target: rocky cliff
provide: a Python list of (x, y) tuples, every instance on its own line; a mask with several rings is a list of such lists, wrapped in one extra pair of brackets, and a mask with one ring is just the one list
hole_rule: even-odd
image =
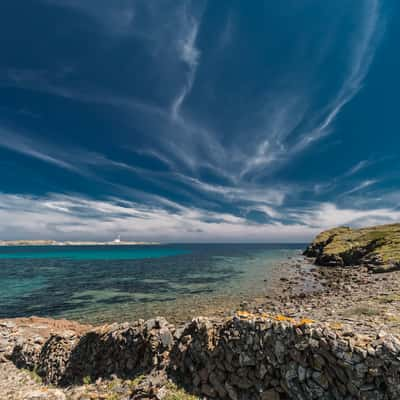
[(352, 229), (348, 227), (340, 227), (325, 231), (319, 234), (311, 244), (310, 244), (303, 254), (309, 257), (315, 257), (317, 265), (332, 266), (339, 266), (364, 265), (368, 266), (375, 272), (382, 272), (400, 268), (400, 224), (391, 224), (358, 229)]

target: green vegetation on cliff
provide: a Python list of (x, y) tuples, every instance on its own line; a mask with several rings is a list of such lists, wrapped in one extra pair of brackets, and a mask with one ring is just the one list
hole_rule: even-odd
[(348, 227), (340, 227), (328, 230), (320, 233), (304, 252), (304, 255), (316, 258), (316, 264), (320, 265), (335, 266), (364, 265), (374, 266), (374, 268), (377, 272), (383, 270), (396, 268), (400, 266), (400, 224), (391, 224), (358, 229), (352, 229)]

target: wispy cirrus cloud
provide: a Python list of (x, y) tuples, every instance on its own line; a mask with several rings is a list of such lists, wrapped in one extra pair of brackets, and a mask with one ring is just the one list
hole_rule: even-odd
[(331, 125), (341, 110), (359, 91), (372, 63), (378, 42), (384, 30), (383, 23), (380, 13), (380, 0), (368, 0), (365, 4), (361, 12), (361, 22), (360, 29), (355, 35), (349, 59), (348, 73), (336, 96), (328, 105), (323, 113), (324, 115), (321, 122), (309, 133), (306, 133), (297, 144), (294, 148), (297, 152), (330, 132)]
[(55, 166), (83, 176), (92, 179), (96, 177), (96, 168), (109, 167), (116, 169), (125, 170), (135, 174), (143, 173), (143, 169), (128, 164), (124, 162), (113, 160), (102, 154), (78, 147), (68, 147), (56, 145), (39, 137), (32, 137), (32, 135), (23, 134), (12, 129), (6, 128), (0, 126), (0, 147), (13, 151)]
[(0, 147), (41, 160), (41, 161), (52, 164), (60, 168), (69, 170), (75, 172), (80, 172), (73, 164), (55, 155), (54, 156), (54, 151), (47, 149), (38, 141), (26, 136), (21, 135), (5, 128), (0, 127)]
[[(335, 122), (345, 106), (362, 90), (384, 29), (383, 5), (381, 0), (367, 0), (348, 9), (334, 8), (318, 41), (304, 26), (310, 21), (293, 16), (293, 33), (282, 32), (290, 46), (282, 52), (273, 35), (257, 38), (253, 32), (267, 33), (268, 15), (256, 29), (249, 29), (249, 20), (231, 5), (219, 17), (226, 25), (215, 23), (212, 2), (122, 0), (117, 2), (65, 0), (40, 0), (69, 22), (65, 35), (69, 39), (74, 26), (84, 21), (93, 41), (91, 49), (79, 48), (77, 52), (69, 51), (70, 41), (56, 60), (39, 57), (40, 63), (0, 63), (0, 85), (6, 92), (21, 95), (22, 106), (29, 112), (30, 98), (41, 115), (52, 112), (51, 125), (43, 127), (44, 137), (7, 116), (14, 129), (0, 128), (0, 147), (74, 173), (87, 180), (88, 192), (71, 196), (53, 194), (36, 196), (2, 195), (3, 206), (12, 214), (11, 202), (27, 218), (29, 229), (39, 226), (42, 234), (77, 237), (85, 231), (94, 237), (100, 232), (114, 237), (115, 230), (135, 236), (150, 238), (151, 233), (158, 232), (160, 240), (196, 240), (276, 240), (305, 237), (331, 224), (361, 224), (365, 221), (392, 221), (399, 216), (392, 200), (376, 204), (378, 187), (385, 178), (369, 168), (376, 160), (369, 154), (357, 153), (357, 163), (348, 159), (332, 172), (320, 166), (302, 165), (303, 171), (312, 168), (312, 178), (296, 170), (308, 150), (335, 131)], [(73, 144), (58, 134), (54, 127), (66, 118), (86, 139)], [(109, 146), (97, 143), (96, 129), (103, 120), (116, 129), (108, 134)], [(90, 197), (90, 186), (94, 181), (100, 186), (104, 201)], [(351, 26), (345, 34), (336, 41), (336, 32), (349, 21)], [(215, 43), (203, 40), (216, 31)], [(22, 232), (22, 224), (17, 226), (7, 219), (17, 232)], [(382, 193), (382, 198), (389, 199), (390, 193)], [(6, 105), (12, 108), (12, 95)], [(93, 51), (90, 56), (85, 57), (86, 50)]]
[(195, 80), (196, 72), (199, 63), (200, 55), (200, 51), (196, 46), (196, 41), (198, 34), (199, 26), (200, 22), (192, 15), (187, 15), (187, 10), (184, 13), (184, 18), (186, 21), (186, 26), (182, 37), (178, 41), (178, 52), (182, 61), (188, 66), (187, 79), (183, 87), (174, 100), (171, 107), (172, 117), (176, 119), (180, 118), (180, 110), (186, 98), (192, 89)]
[(371, 186), (379, 182), (375, 179), (367, 179), (358, 184), (351, 189), (343, 193), (342, 196), (344, 196), (349, 195), (362, 190)]
[(81, 240), (88, 237), (100, 240), (109, 240), (119, 233), (126, 240), (155, 240), (172, 242), (211, 241), (252, 242), (256, 241), (293, 242), (302, 242), (310, 238), (321, 230), (339, 225), (362, 226), (373, 223), (390, 223), (400, 219), (400, 212), (387, 208), (366, 210), (342, 209), (331, 203), (325, 203), (301, 212), (288, 213), (290, 220), (286, 222), (260, 223), (251, 223), (247, 219), (224, 213), (215, 213), (192, 207), (178, 206), (174, 213), (159, 207), (153, 207), (117, 198), (95, 199), (73, 195), (53, 194), (42, 196), (31, 196), (0, 193), (0, 217), (2, 221), (0, 229), (0, 239), (20, 239), (24, 237), (47, 238), (62, 240)]
[[(132, 176), (138, 177), (142, 180), (150, 183), (159, 189), (165, 189), (175, 194), (182, 194), (199, 206), (216, 206), (213, 200), (218, 199), (234, 205), (238, 214), (243, 209), (247, 209), (249, 205), (270, 207), (281, 206), (285, 197), (285, 189), (281, 188), (262, 189), (256, 186), (244, 188), (211, 184), (177, 173), (170, 173), (166, 171), (154, 171), (150, 169), (128, 164), (123, 161), (115, 160), (103, 154), (78, 147), (68, 147), (55, 145), (48, 141), (38, 137), (34, 138), (8, 128), (0, 128), (0, 147), (32, 158), (68, 171), (88, 179), (98, 181), (105, 185), (105, 191), (123, 193), (140, 200), (147, 204), (154, 204), (176, 210), (180, 208), (179, 204), (153, 193), (147, 193), (142, 190), (128, 188), (129, 178), (125, 178), (125, 185), (113, 182), (121, 180), (119, 173), (127, 172)], [(109, 180), (103, 175), (106, 170), (112, 170), (113, 180)], [(189, 190), (182, 186), (182, 182), (186, 186)], [(246, 202), (246, 208), (241, 204)]]
[[(241, 172), (241, 176), (252, 173), (261, 174), (265, 173), (264, 167), (290, 161), (295, 155), (302, 152), (333, 131), (333, 123), (345, 105), (351, 101), (361, 89), (374, 57), (377, 46), (384, 30), (384, 24), (380, 9), (381, 5), (379, 0), (367, 0), (361, 8), (359, 29), (354, 34), (351, 47), (348, 56), (347, 72), (344, 79), (337, 92), (323, 108), (310, 110), (308, 105), (311, 101), (310, 95), (306, 90), (302, 92), (297, 89), (281, 101), (287, 104), (277, 106), (274, 112), (270, 105), (266, 112), (268, 123), (264, 129), (265, 137), (256, 143), (255, 152), (252, 157), (248, 155), (246, 159), (251, 159), (245, 165)], [(290, 143), (286, 139), (296, 134), (296, 139)], [(311, 126), (307, 123), (303, 125), (306, 120), (311, 121)], [(297, 97), (299, 101), (293, 102)]]
[[(229, 146), (221, 141), (221, 133), (209, 127), (209, 121), (196, 118), (196, 110), (190, 110), (190, 117), (182, 114), (182, 106), (193, 89), (201, 54), (200, 49), (196, 46), (203, 11), (196, 9), (189, 0), (171, 4), (168, 15), (174, 22), (175, 29), (170, 29), (170, 24), (162, 24), (163, 16), (153, 2), (141, 4), (141, 10), (146, 10), (142, 16), (147, 22), (147, 26), (132, 26), (132, 31), (145, 29), (151, 38), (147, 45), (154, 50), (155, 63), (163, 60), (157, 73), (164, 75), (166, 80), (179, 75), (183, 76), (171, 97), (170, 103), (165, 106), (158, 105), (148, 99), (112, 93), (104, 89), (80, 82), (78, 88), (53, 77), (55, 71), (8, 70), (9, 81), (18, 87), (32, 89), (78, 101), (107, 105), (132, 115), (132, 124), (136, 125), (139, 118), (147, 126), (146, 134), (154, 137), (155, 144), (151, 151), (159, 154), (177, 169), (176, 159), (194, 172), (205, 167), (236, 181), (256, 181), (266, 175), (270, 175), (332, 131), (334, 121), (342, 109), (360, 90), (373, 59), (383, 28), (380, 0), (369, 0), (359, 7), (359, 25), (351, 37), (347, 56), (348, 60), (343, 80), (336, 91), (323, 106), (314, 107), (315, 99), (312, 89), (319, 84), (311, 82), (309, 87), (299, 84), (296, 68), (285, 79), (287, 86), (267, 89), (261, 105), (256, 103), (253, 111), (231, 136)], [(84, 6), (74, 2), (67, 4), (61, 0), (62, 5), (85, 11), (94, 8), (94, 3)], [(310, 67), (316, 69), (322, 62), (319, 58), (329, 54), (330, 38), (327, 51), (310, 61)], [(130, 2), (123, 2), (121, 8), (134, 7)], [(333, 19), (331, 29), (341, 22)], [(252, 136), (252, 141), (244, 141), (245, 136)], [(182, 64), (186, 67), (184, 72), (180, 69)], [(110, 5), (101, 9), (102, 14)], [(161, 53), (159, 49), (170, 49)]]
[(252, 202), (259, 205), (267, 205), (280, 206), (284, 203), (287, 193), (295, 191), (292, 185), (289, 189), (289, 187), (282, 186), (264, 188), (257, 185), (254, 186), (248, 185), (244, 187), (242, 186), (237, 187), (233, 186), (206, 183), (194, 178), (178, 175), (178, 179), (179, 179), (193, 187), (193, 189), (197, 189), (208, 193), (212, 193), (231, 201), (241, 201)]
[(289, 214), (290, 218), (294, 221), (311, 228), (314, 227), (320, 230), (332, 228), (333, 227), (346, 225), (347, 226), (359, 227), (377, 224), (390, 223), (394, 223), (400, 221), (400, 211), (390, 207), (364, 209), (350, 208), (339, 208), (336, 204), (327, 202), (328, 203), (322, 203), (301, 211), (295, 211)]
[(357, 174), (357, 173), (370, 165), (371, 165), (372, 162), (368, 160), (361, 160), (348, 170), (348, 171), (343, 175), (347, 177), (350, 176)]

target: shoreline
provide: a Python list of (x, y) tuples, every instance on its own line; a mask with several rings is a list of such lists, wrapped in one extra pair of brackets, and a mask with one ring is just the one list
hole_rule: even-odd
[[(134, 267), (125, 273), (132, 283), (129, 290), (118, 291), (119, 284), (115, 284), (108, 292), (107, 283), (101, 283), (95, 291), (86, 290), (85, 285), (80, 283), (91, 277), (83, 274), (78, 283), (79, 290), (74, 287), (65, 299), (71, 299), (71, 307), (60, 308), (52, 307), (52, 299), (44, 291), (40, 292), (49, 300), (38, 301), (33, 309), (29, 303), (20, 303), (25, 307), (13, 308), (14, 313), (6, 308), (7, 301), (0, 318), (27, 317), (33, 315), (52, 318), (63, 318), (96, 325), (115, 322), (133, 321), (139, 319), (149, 319), (161, 315), (174, 324), (184, 323), (196, 315), (225, 317), (233, 314), (236, 309), (240, 309), (240, 304), (251, 302), (255, 296), (261, 298), (270, 292), (272, 288), (281, 284), (277, 265), (288, 262), (287, 257), (296, 257), (300, 255), (300, 249), (280, 250), (273, 254), (269, 250), (257, 252), (253, 257), (251, 248), (235, 257), (221, 257), (207, 256), (207, 268), (202, 263), (199, 270), (195, 265), (197, 254), (176, 260), (167, 258), (161, 258), (160, 272), (152, 272), (153, 268), (148, 268), (143, 276), (135, 276), (136, 266), (144, 261), (133, 262)], [(59, 283), (50, 276), (49, 284), (52, 292), (57, 291)], [(112, 275), (113, 268), (108, 268), (108, 261), (101, 262), (108, 280), (109, 270)], [(151, 266), (153, 262), (158, 264), (159, 260), (145, 261), (146, 265)], [(123, 269), (119, 267), (120, 261), (112, 261), (117, 267), (117, 272)], [(191, 268), (188, 272), (181, 267), (186, 264)], [(10, 299), (9, 303), (18, 303), (18, 298)], [(121, 265), (129, 267), (129, 261), (123, 261)], [(176, 271), (182, 271), (183, 275), (182, 281)], [(118, 274), (115, 278), (125, 279), (124, 275)], [(91, 281), (86, 284), (90, 287), (97, 284)], [(24, 261), (17, 260), (15, 265), (22, 265)], [(87, 261), (92, 264), (96, 267), (96, 261)], [(15, 262), (6, 260), (5, 264)], [(205, 276), (201, 275), (201, 271), (205, 271)], [(139, 286), (137, 293), (134, 286)], [(47, 266), (52, 264), (46, 260)], [(64, 289), (60, 286), (61, 294)], [(35, 260), (34, 264), (41, 263)], [(13, 269), (9, 268), (12, 275)], [(157, 286), (160, 281), (161, 287)], [(43, 308), (39, 307), (42, 302)], [(165, 264), (166, 268), (161, 268)], [(198, 251), (195, 247), (194, 252)]]
[(283, 315), (290, 318), (299, 319), (310, 319), (337, 327), (341, 326), (345, 330), (353, 329), (358, 333), (369, 337), (373, 337), (382, 330), (400, 337), (400, 318), (398, 311), (400, 304), (400, 271), (393, 271), (385, 273), (372, 273), (366, 266), (336, 267), (330, 267), (318, 266), (314, 264), (314, 259), (305, 257), (303, 263), (295, 262), (290, 269), (291, 273), (280, 276), (280, 283), (278, 291), (263, 299), (257, 299), (245, 306), (245, 311), (257, 314), (269, 313), (273, 315)]
[(119, 316), (115, 316), (115, 310), (105, 310), (101, 316), (94, 315), (83, 316), (79, 314), (79, 310), (76, 312), (77, 316), (71, 316), (62, 315), (53, 318), (71, 320), (95, 326), (114, 323), (134, 322), (139, 319), (147, 320), (161, 316), (165, 318), (170, 322), (178, 326), (183, 325), (189, 321), (195, 315), (199, 315), (210, 318), (225, 318), (232, 317), (237, 310), (245, 309), (257, 299), (260, 301), (273, 292), (278, 294), (286, 287), (284, 282), (279, 279), (283, 276), (296, 272), (291, 269), (305, 258), (299, 254), (287, 258), (276, 262), (273, 266), (266, 269), (265, 276), (261, 276), (262, 283), (256, 287), (250, 286), (239, 292), (229, 289), (227, 292), (221, 291), (210, 292), (206, 297), (204, 293), (198, 294), (184, 294), (173, 300), (173, 307), (170, 301), (166, 301), (160, 300), (152, 303), (150, 308), (146, 310), (146, 303), (142, 306), (144, 310), (140, 313), (136, 313), (130, 306), (125, 310), (118, 309)]
[[(396, 310), (400, 305), (400, 271), (393, 271), (381, 274), (372, 273), (367, 267), (359, 266), (333, 268), (315, 265), (313, 258), (297, 255), (277, 263), (263, 279), (264, 283), (254, 294), (217, 294), (209, 296), (209, 302), (202, 304), (194, 296), (184, 295), (174, 311), (169, 306), (159, 307), (144, 317), (140, 316), (132, 319), (123, 317), (119, 318), (106, 317), (98, 321), (88, 318), (70, 318), (62, 315), (53, 317), (41, 316), (24, 316), (0, 319), (0, 321), (11, 320), (22, 320), (32, 318), (40, 318), (53, 321), (69, 321), (75, 324), (97, 327), (114, 323), (134, 322), (139, 319), (150, 319), (162, 316), (175, 325), (182, 326), (196, 314), (212, 319), (233, 317), (238, 310), (256, 315), (268, 314), (272, 316), (283, 315), (290, 318), (311, 319), (319, 322), (338, 323), (340, 319), (349, 325), (355, 325), (365, 333), (369, 331), (373, 335), (377, 330), (382, 329), (400, 336), (400, 317), (395, 316)], [(188, 296), (194, 304), (188, 303)]]
[[(105, 339), (104, 345), (111, 346), (111, 341), (132, 332), (145, 332), (150, 325), (159, 341), (172, 344), (177, 340), (181, 342), (182, 332), (194, 326), (192, 335), (202, 335), (205, 328), (210, 341), (216, 331), (220, 335), (225, 335), (226, 329), (243, 330), (240, 337), (257, 323), (272, 327), (271, 335), (275, 335), (275, 329), (292, 332), (296, 335), (311, 335), (317, 331), (320, 338), (337, 338), (344, 343), (351, 343), (348, 357), (353, 357), (353, 347), (364, 353), (379, 351), (375, 348), (380, 342), (392, 349), (397, 358), (400, 354), (400, 318), (395, 317), (400, 303), (400, 271), (394, 271), (383, 274), (374, 274), (365, 267), (357, 266), (340, 268), (320, 267), (313, 264), (313, 259), (295, 256), (279, 264), (265, 280), (265, 293), (256, 298), (242, 299), (239, 308), (226, 310), (221, 313), (211, 310), (207, 317), (196, 318), (185, 324), (172, 325), (161, 317), (145, 321), (94, 326), (66, 320), (31, 317), (0, 320), (0, 390), (8, 390), (11, 395), (5, 399), (32, 399), (37, 397), (25, 397), (26, 392), (40, 394), (40, 400), (70, 400), (91, 398), (102, 399), (115, 398), (115, 386), (124, 396), (116, 399), (164, 399), (162, 393), (180, 393), (178, 399), (193, 400), (198, 398), (184, 392), (173, 382), (168, 367), (157, 361), (156, 366), (140, 373), (140, 383), (136, 383), (137, 373), (128, 379), (118, 373), (93, 381), (83, 377), (83, 382), (56, 388), (43, 384), (35, 374), (37, 363), (49, 362), (39, 356), (52, 340), (61, 341), (54, 349), (53, 359), (60, 357), (83, 338), (99, 335)], [(203, 386), (194, 390), (196, 394), (216, 399), (220, 398), (215, 389), (219, 385)], [(49, 370), (41, 368), (47, 383), (55, 383), (53, 373), (61, 368), (58, 360)], [(268, 396), (261, 399), (285, 400), (279, 385), (267, 390)], [(175, 349), (168, 352), (168, 363), (177, 361), (170, 360)], [(67, 346), (59, 355), (57, 348)], [(163, 361), (167, 356), (156, 353)], [(110, 353), (110, 362), (117, 356)], [(371, 385), (367, 390), (376, 390), (375, 386)], [(24, 368), (33, 372), (27, 372), (16, 367)], [(16, 393), (25, 393), (18, 398)], [(221, 393), (227, 390), (221, 388)]]

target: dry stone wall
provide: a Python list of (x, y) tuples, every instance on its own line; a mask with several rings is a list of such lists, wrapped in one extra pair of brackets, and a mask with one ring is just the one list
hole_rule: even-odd
[(299, 399), (400, 399), (400, 343), (395, 337), (387, 336), (367, 343), (357, 343), (356, 335), (341, 336), (324, 326), (304, 324), (297, 325), (291, 322), (264, 320), (230, 320), (222, 324), (212, 325), (208, 320), (196, 319), (188, 326), (178, 344), (177, 354), (172, 355), (172, 364), (187, 385), (192, 385), (194, 392), (216, 398), (245, 399)]
[(248, 315), (226, 320), (195, 319), (184, 327), (177, 329), (162, 318), (133, 324), (117, 324), (97, 329), (82, 335), (52, 335), (40, 349), (17, 344), (11, 356), (18, 365), (33, 368), (49, 383), (65, 385), (81, 382), (86, 375), (93, 379), (115, 375), (124, 378), (130, 378), (143, 373), (162, 371), (194, 393), (207, 398), (239, 400), (282, 400), (287, 399), (306, 400), (310, 399), (343, 400), (357, 399), (368, 400), (400, 400), (400, 342), (397, 337), (382, 333), (376, 338), (359, 337), (353, 332), (346, 332), (332, 329), (326, 325), (270, 318), (264, 318)]

